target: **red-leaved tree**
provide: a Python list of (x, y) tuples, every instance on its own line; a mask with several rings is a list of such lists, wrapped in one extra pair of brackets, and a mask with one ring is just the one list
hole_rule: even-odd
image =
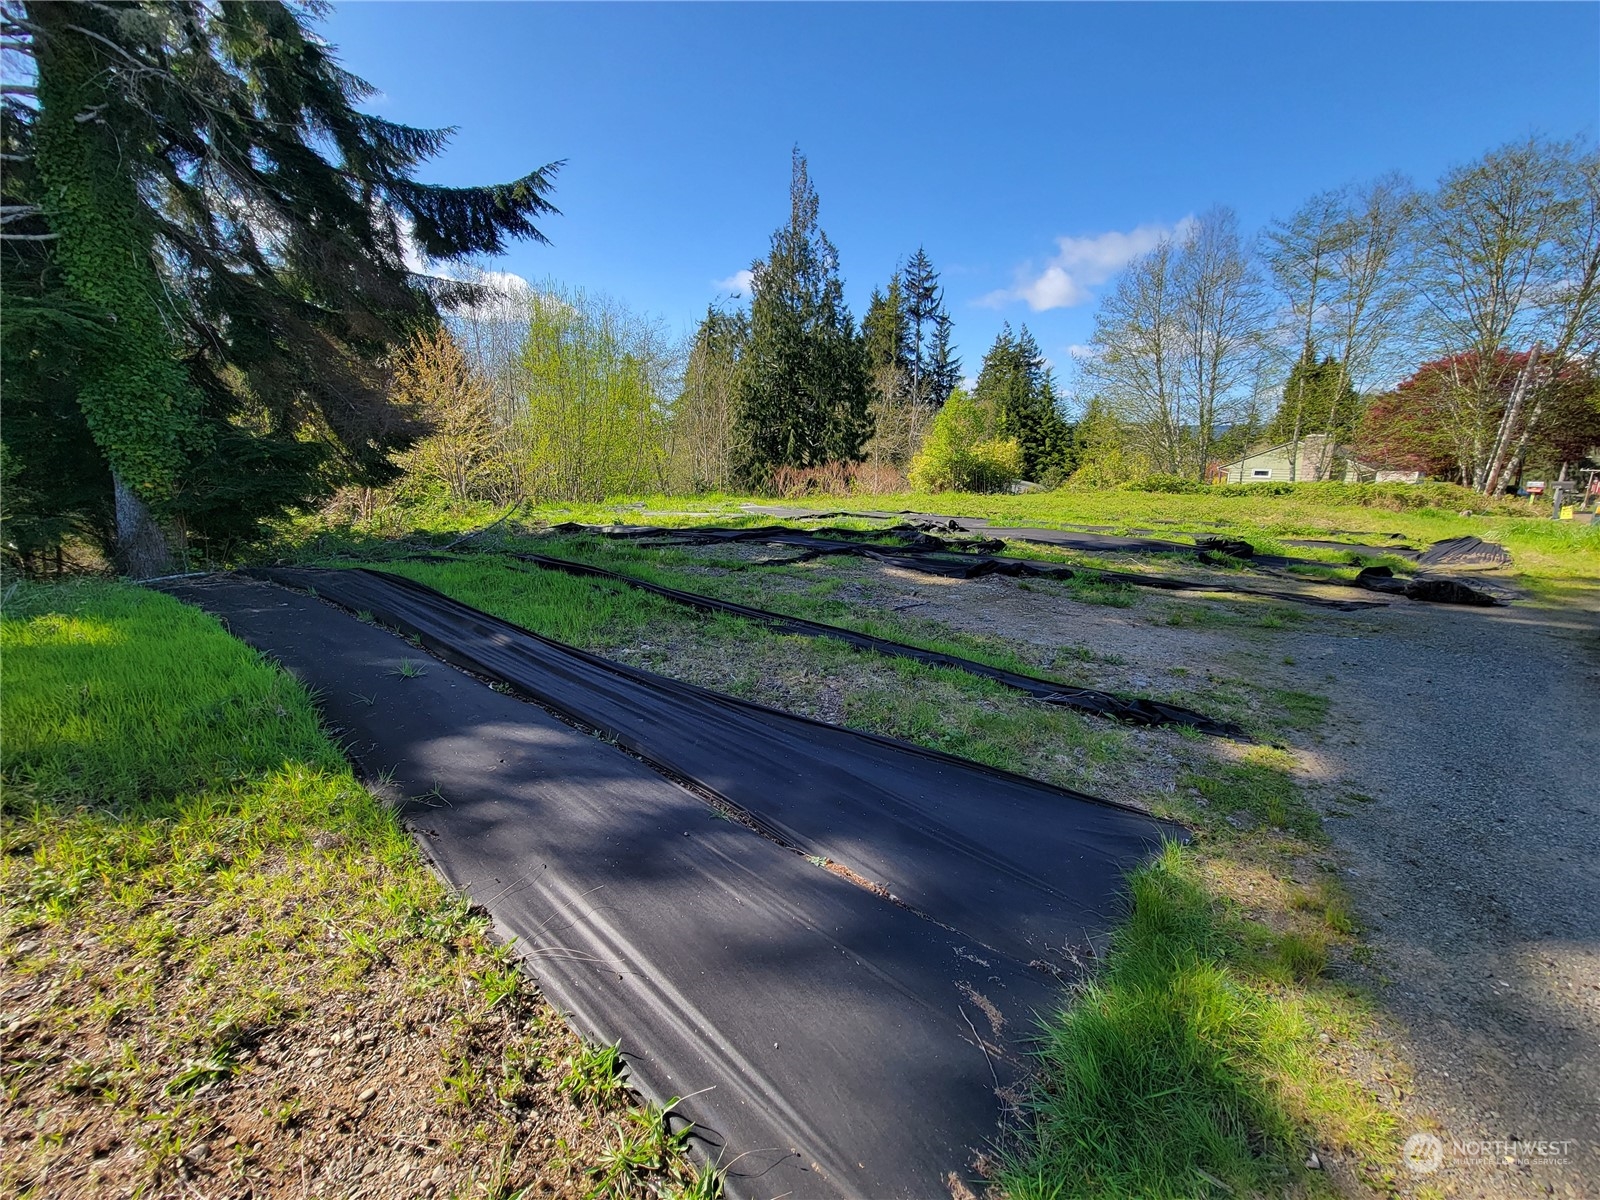
[[(1481, 457), (1520, 384), (1535, 399), (1542, 414), (1524, 456), (1547, 466), (1576, 461), (1600, 443), (1600, 382), (1585, 364), (1572, 360), (1557, 369), (1548, 359), (1530, 358), (1530, 352), (1499, 351), (1480, 369), (1477, 352), (1467, 352), (1423, 364), (1393, 391), (1371, 399), (1356, 437), (1356, 457), (1397, 469), (1416, 470), (1469, 483), (1481, 467)], [(1511, 483), (1527, 462), (1512, 462), (1503, 482)], [(1493, 381), (1491, 406), (1481, 404), (1484, 380)]]

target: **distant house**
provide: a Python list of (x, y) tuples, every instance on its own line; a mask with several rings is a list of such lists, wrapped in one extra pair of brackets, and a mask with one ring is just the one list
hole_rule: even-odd
[(1312, 434), (1300, 439), (1298, 443), (1286, 442), (1254, 449), (1239, 459), (1227, 463), (1213, 464), (1207, 476), (1212, 483), (1306, 482), (1324, 477), (1345, 482), (1420, 483), (1425, 477), (1422, 471), (1403, 470), (1361, 460), (1332, 447), (1332, 462), (1329, 470), (1330, 447), (1326, 434)]

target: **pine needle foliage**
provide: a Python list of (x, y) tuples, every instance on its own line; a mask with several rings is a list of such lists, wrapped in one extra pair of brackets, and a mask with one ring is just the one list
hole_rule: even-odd
[[(479, 298), (474, 287), (414, 272), (415, 254), (446, 260), (500, 252), (510, 239), (545, 240), (536, 222), (557, 211), (548, 199), (559, 163), (551, 163), (507, 184), (447, 188), (417, 181), (418, 168), (446, 146), (451, 130), (411, 128), (358, 110), (376, 89), (343, 68), (314, 27), (321, 6), (283, 3), (10, 3), (0, 6), (9, 46), (28, 60), (38, 88), (7, 93), (7, 154), (18, 154), (40, 228), (18, 226), (55, 271), (30, 274), (24, 292), (74, 305), (102, 327), (96, 340), (59, 324), (34, 347), (82, 359), (73, 390), (94, 443), (136, 497), (197, 535), (247, 536), (258, 519), (312, 499), (340, 480), (379, 484), (393, 475), (392, 457), (426, 429), (387, 395), (389, 355), (438, 321), (438, 308)], [(242, 488), (231, 466), (243, 451), (260, 487)], [(105, 467), (85, 455), (80, 471), (103, 478)], [(27, 459), (29, 448), (8, 439), (8, 454)]]
[(1021, 447), (1023, 476), (1034, 481), (1057, 481), (1069, 466), (1070, 430), (1060, 415), (1052, 374), (1034, 338), (1025, 325), (1015, 335), (1007, 322), (984, 358), (974, 392), (975, 400), (997, 413), (1000, 434), (1016, 440)]

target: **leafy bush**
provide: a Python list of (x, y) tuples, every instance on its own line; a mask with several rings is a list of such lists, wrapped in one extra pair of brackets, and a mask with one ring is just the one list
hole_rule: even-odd
[(910, 482), (916, 490), (932, 492), (951, 490), (979, 492), (1000, 490), (1022, 477), (1023, 455), (1017, 439), (996, 436), (996, 414), (958, 388), (943, 405), (910, 469)]

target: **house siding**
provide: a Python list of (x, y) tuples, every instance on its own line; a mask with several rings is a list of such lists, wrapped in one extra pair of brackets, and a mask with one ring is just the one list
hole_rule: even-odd
[[(1324, 454), (1323, 435), (1312, 435), (1300, 441), (1297, 455), (1290, 453), (1296, 448), (1288, 443), (1263, 448), (1239, 459), (1213, 468), (1212, 482), (1231, 484), (1250, 483), (1304, 482), (1315, 479)], [(1365, 477), (1359, 465), (1341, 455), (1332, 464), (1331, 477), (1346, 482), (1361, 482)]]

